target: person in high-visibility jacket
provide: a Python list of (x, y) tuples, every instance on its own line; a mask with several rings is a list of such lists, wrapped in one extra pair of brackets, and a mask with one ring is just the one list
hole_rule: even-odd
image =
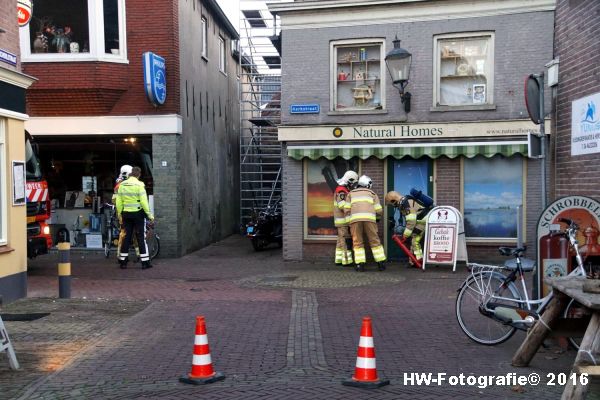
[[(115, 187), (114, 185), (112, 200), (113, 204), (116, 204), (117, 194), (120, 183), (127, 179), (132, 171), (133, 166), (125, 164), (121, 167), (119, 175), (115, 181)], [(117, 249), (120, 249), (124, 238), (126, 233), (123, 225), (120, 221), (120, 226)], [(135, 247), (137, 255), (139, 256), (139, 247), (137, 244), (137, 239), (134, 234), (133, 242)], [(119, 254), (117, 250), (117, 259)]]
[(344, 208), (349, 191), (354, 188), (358, 180), (358, 175), (353, 171), (347, 171), (342, 178), (337, 181), (338, 185), (334, 193), (333, 208), (334, 224), (337, 229), (337, 240), (335, 252), (335, 264), (340, 264), (347, 267), (353, 263), (351, 238), (349, 224), (346, 218)]
[(385, 266), (386, 256), (378, 236), (377, 221), (382, 215), (383, 209), (376, 193), (371, 190), (372, 182), (369, 177), (362, 175), (358, 181), (357, 188), (353, 190), (348, 194), (344, 208), (350, 227), (352, 238), (356, 270), (362, 272), (366, 261), (366, 253), (362, 234), (366, 235), (374, 258), (378, 265), (378, 269), (381, 271), (385, 270)]
[[(404, 215), (406, 223), (402, 233), (403, 241), (405, 241), (412, 237), (410, 250), (418, 261), (422, 260), (423, 255), (421, 243), (425, 229), (426, 219), (427, 215), (431, 208), (425, 206), (410, 195), (405, 196), (395, 191), (390, 191), (385, 196), (384, 201), (386, 205), (390, 205), (397, 208)], [(412, 264), (412, 260), (409, 259), (409, 263)]]
[(122, 224), (124, 225), (126, 234), (119, 250), (119, 262), (122, 269), (127, 267), (129, 249), (134, 231), (138, 241), (142, 269), (151, 268), (147, 243), (146, 245), (144, 232), (145, 226), (145, 217), (152, 221), (154, 218), (149, 209), (148, 201), (144, 183), (138, 179), (141, 175), (141, 170), (138, 166), (133, 168), (128, 179), (122, 182), (119, 186), (117, 194), (116, 205), (117, 213)]

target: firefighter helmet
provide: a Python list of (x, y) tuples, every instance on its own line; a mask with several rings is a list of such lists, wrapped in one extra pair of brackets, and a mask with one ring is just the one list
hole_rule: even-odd
[(129, 175), (132, 171), (133, 167), (130, 165), (123, 165), (120, 170), (120, 175), (125, 178), (129, 176)]
[(395, 191), (390, 191), (385, 195), (384, 200), (384, 201), (386, 205), (390, 205), (395, 207), (399, 206), (402, 200), (403, 196), (399, 193)]
[(364, 175), (360, 177), (358, 181), (358, 186), (370, 189), (372, 186), (372, 180), (368, 176)]
[(349, 170), (344, 174), (342, 178), (336, 182), (340, 185), (352, 187), (356, 184), (359, 178), (356, 172)]

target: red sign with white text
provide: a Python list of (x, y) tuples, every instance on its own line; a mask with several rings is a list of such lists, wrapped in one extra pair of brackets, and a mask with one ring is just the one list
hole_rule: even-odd
[(17, 5), (17, 9), (18, 23), (20, 27), (25, 26), (30, 22), (32, 14), (32, 4), (30, 0), (18, 0)]

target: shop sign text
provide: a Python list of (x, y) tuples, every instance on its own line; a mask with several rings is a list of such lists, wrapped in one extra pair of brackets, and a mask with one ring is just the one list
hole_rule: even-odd
[(571, 151), (571, 156), (587, 154), (600, 153), (600, 110), (596, 109), (600, 106), (600, 92), (577, 100), (572, 102)]

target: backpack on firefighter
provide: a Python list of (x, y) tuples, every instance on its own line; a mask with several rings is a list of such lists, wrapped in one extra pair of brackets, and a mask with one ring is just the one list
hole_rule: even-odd
[(429, 212), (436, 206), (433, 199), (429, 196), (425, 194), (421, 191), (414, 188), (412, 188), (409, 193), (409, 194), (404, 196), (400, 205), (400, 209), (406, 209), (410, 207), (407, 201), (412, 200), (418, 203), (422, 208), (417, 215), (417, 220), (421, 220), (426, 217)]

